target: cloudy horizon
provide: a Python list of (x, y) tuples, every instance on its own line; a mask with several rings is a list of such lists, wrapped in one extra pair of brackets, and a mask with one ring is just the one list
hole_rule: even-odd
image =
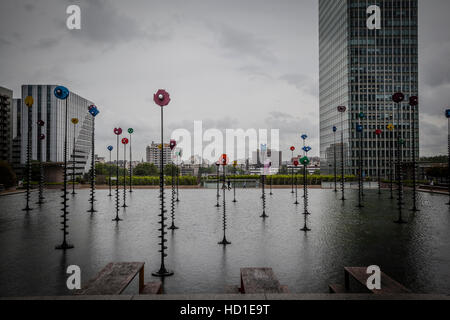
[[(133, 159), (145, 159), (145, 147), (153, 141), (159, 141), (159, 110), (153, 102), (153, 94), (160, 88), (168, 89), (173, 102), (165, 109), (165, 142), (173, 130), (180, 128), (192, 130), (194, 121), (201, 120), (204, 128), (231, 129), (280, 129), (280, 146), (285, 160), (290, 156), (289, 145), (301, 146), (300, 133), (309, 133), (313, 156), (319, 155), (318, 0), (244, 1), (191, 0), (151, 1), (137, 0), (124, 2), (116, 0), (69, 1), (45, 0), (2, 0), (0, 15), (0, 86), (12, 89), (15, 97), (19, 97), (21, 84), (59, 84), (96, 103), (102, 113), (96, 118), (97, 148), (99, 156), (107, 155), (106, 146), (114, 142), (113, 127), (134, 128), (133, 145)], [(447, 60), (450, 55), (450, 22), (446, 16), (450, 8), (450, 2), (442, 0), (419, 1), (419, 42), (420, 146), (421, 156), (447, 154), (447, 123), (443, 112), (450, 103), (450, 67)], [(66, 7), (75, 3), (81, 7), (82, 30), (70, 30), (66, 26)]]

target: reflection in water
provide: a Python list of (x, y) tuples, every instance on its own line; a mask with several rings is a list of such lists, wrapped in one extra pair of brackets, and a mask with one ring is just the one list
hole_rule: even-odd
[[(416, 292), (431, 293), (450, 293), (450, 214), (446, 205), (447, 197), (420, 193), (418, 200), (421, 211), (416, 213), (405, 211), (406, 225), (393, 224), (397, 214), (395, 201), (389, 200), (389, 191), (380, 196), (376, 191), (366, 190), (364, 208), (357, 209), (357, 191), (347, 191), (345, 203), (340, 200), (340, 194), (329, 190), (310, 190), (310, 208), (312, 213), (308, 218), (308, 225), (313, 230), (307, 234), (299, 230), (303, 225), (302, 211), (294, 205), (290, 189), (278, 190), (267, 202), (268, 219), (261, 219), (260, 190), (239, 189), (239, 203), (232, 205), (232, 189), (227, 198), (227, 238), (233, 243), (225, 247), (216, 244), (222, 237), (222, 208), (215, 208), (215, 190), (182, 190), (183, 202), (177, 203), (176, 215), (179, 229), (168, 234), (166, 267), (175, 271), (175, 275), (164, 281), (164, 293), (223, 293), (226, 285), (238, 285), (240, 267), (272, 267), (282, 284), (287, 284), (291, 292), (326, 293), (328, 284), (343, 282), (343, 266), (356, 266), (379, 265), (383, 271)], [(89, 190), (81, 190), (70, 202), (69, 240), (76, 247), (66, 253), (54, 250), (54, 246), (60, 242), (59, 207), (54, 205), (60, 201), (58, 191), (48, 191), (46, 204), (28, 213), (21, 212), (23, 195), (0, 197), (0, 296), (71, 294), (66, 288), (66, 267), (73, 264), (80, 266), (84, 284), (108, 263), (114, 261), (145, 261), (145, 282), (159, 280), (151, 276), (151, 272), (158, 269), (160, 262), (158, 250), (158, 190), (135, 189), (129, 198), (127, 212), (121, 208), (120, 216), (124, 220), (118, 223), (111, 221), (114, 217), (114, 200), (107, 196), (109, 190), (97, 190), (96, 214), (87, 214)], [(405, 198), (405, 208), (411, 208), (411, 197), (407, 191)]]

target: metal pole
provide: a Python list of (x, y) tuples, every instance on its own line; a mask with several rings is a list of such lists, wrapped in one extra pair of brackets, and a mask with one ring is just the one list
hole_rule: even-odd
[(119, 134), (117, 134), (117, 138), (116, 147), (117, 148), (116, 155), (116, 188), (115, 192), (116, 208), (116, 217), (112, 220), (118, 222), (123, 220), (119, 218), (119, 204), (120, 206), (119, 199)]
[(38, 123), (38, 142), (39, 170), (39, 192), (37, 205), (38, 204), (40, 205), (44, 203), (43, 190), (44, 179), (43, 175), (44, 175), (43, 171), (42, 154), (42, 148), (41, 129), (41, 124), (43, 123)]
[[(233, 199), (234, 197), (233, 202), (235, 203), (237, 202), (236, 197), (236, 177), (234, 177), (233, 180)], [(235, 173), (236, 175), (236, 172)]]
[(28, 106), (28, 122), (27, 143), (27, 160), (26, 164), (27, 172), (26, 193), (26, 208), (23, 209), (23, 211), (30, 211), (34, 209), (29, 206), (30, 198), (30, 194), (31, 172), (31, 151), (32, 129), (32, 106)]
[[(176, 178), (176, 202), (180, 202), (179, 195), (179, 183), (180, 169), (179, 165), (178, 165), (180, 161), (179, 160), (179, 154), (177, 155)], [(178, 152), (181, 152), (181, 148), (180, 151)]]
[(401, 103), (397, 103), (397, 128), (396, 132), (397, 140), (397, 172), (398, 200), (398, 220), (394, 221), (395, 223), (402, 224), (407, 223), (402, 219), (403, 193), (403, 184), (402, 177), (403, 173), (402, 162), (402, 156), (401, 139), (402, 141), (400, 126), (400, 113)]
[(76, 133), (76, 124), (74, 124), (73, 127), (73, 146), (72, 155), (73, 159), (72, 164), (72, 195), (74, 195), (76, 194), (75, 189), (75, 164), (76, 166), (75, 157), (75, 147), (76, 141), (75, 137)]
[(175, 192), (176, 194), (175, 185), (175, 173), (173, 160), (172, 159), (171, 174), (171, 217), (172, 223), (170, 227), (167, 229), (174, 230), (178, 229), (178, 227), (176, 227), (174, 223), (175, 217)]
[(109, 152), (109, 160), (110, 158), (109, 165), (109, 195), (107, 196), (111, 197), (112, 195), (111, 191), (112, 187), (111, 188), (112, 184), (111, 182), (112, 174), (112, 169), (111, 171), (112, 167), (111, 168), (112, 164), (112, 160), (111, 153), (112, 153), (110, 149)]
[(336, 146), (336, 131), (334, 131), (334, 148), (333, 146), (334, 152), (333, 150), (334, 156), (333, 154), (334, 160), (334, 192), (337, 192), (337, 166), (336, 168), (337, 163)]
[(67, 213), (68, 215), (67, 208), (68, 208), (67, 201), (68, 201), (67, 194), (68, 194), (67, 189), (67, 147), (68, 125), (68, 97), (65, 102), (65, 126), (64, 131), (65, 129), (64, 142), (64, 172), (63, 194), (64, 195), (60, 197), (63, 199), (63, 208), (60, 210), (63, 211), (63, 215), (61, 217), (63, 218), (63, 222), (60, 222), (63, 226), (61, 230), (63, 233), (63, 241), (61, 245), (55, 247), (55, 249), (60, 250), (72, 249), (74, 246), (67, 243), (67, 238), (66, 238), (69, 233), (67, 230), (68, 229), (67, 220), (68, 222)]
[(129, 174), (130, 182), (129, 180), (130, 188), (129, 193), (133, 192), (132, 187), (133, 168), (132, 163), (132, 147), (131, 143), (133, 142), (131, 140), (132, 138), (130, 133), (129, 144), (130, 142), (130, 167)]
[(305, 163), (303, 168), (304, 172), (303, 186), (304, 190), (304, 214), (303, 212), (304, 218), (304, 227), (300, 230), (306, 232), (311, 231), (311, 229), (307, 227), (307, 215), (311, 214), (308, 211), (308, 195), (307, 178), (306, 173), (307, 175), (307, 164)]
[(417, 181), (416, 173), (417, 169), (416, 164), (416, 139), (415, 118), (415, 113), (414, 106), (411, 106), (412, 112), (412, 125), (411, 123), (412, 131), (412, 149), (413, 157), (412, 155), (413, 165), (413, 206), (412, 211), (415, 212), (419, 211), (417, 207)]
[(262, 183), (262, 198), (261, 196), (262, 202), (262, 208), (263, 212), (261, 216), (260, 217), (264, 219), (269, 217), (266, 213), (266, 206), (265, 189), (265, 174), (261, 175)]
[[(295, 177), (295, 200), (294, 204), (297, 205), (299, 204), (298, 199), (298, 187), (297, 174)], [(302, 178), (305, 179), (305, 177)]]
[[(226, 238), (226, 229), (227, 225), (226, 220), (226, 203), (225, 199), (226, 195), (226, 185), (225, 187), (226, 180), (225, 169), (226, 171), (226, 166), (224, 163), (223, 168), (223, 182), (222, 186), (223, 194), (223, 237), (222, 241), (218, 242), (218, 244), (226, 246), (227, 245), (232, 244)], [(217, 178), (219, 179), (219, 175)]]
[(219, 207), (220, 207), (219, 200), (220, 195), (219, 192), (219, 165), (216, 164), (217, 171), (216, 172), (217, 180), (216, 189), (217, 187), (216, 201), (216, 205), (214, 206)]
[(90, 183), (91, 185), (90, 198), (91, 208), (87, 211), (91, 213), (98, 212), (94, 209), (95, 195), (95, 180), (96, 176), (95, 165), (95, 118), (93, 115), (92, 120), (92, 135), (91, 140), (92, 138), (92, 144), (91, 169)]
[(294, 169), (292, 165), (293, 160), (294, 156), (294, 152), (292, 150), (291, 165), (291, 171), (292, 175), (291, 184), (292, 184), (291, 189), (291, 194), (294, 194)]
[(164, 168), (163, 161), (164, 157), (163, 124), (163, 108), (161, 105), (161, 147), (160, 158), (161, 156), (160, 163), (160, 198), (161, 204), (160, 223), (159, 221), (160, 227), (160, 237), (159, 235), (160, 241), (160, 248), (159, 252), (161, 253), (161, 265), (159, 271), (152, 273), (153, 276), (164, 277), (173, 275), (173, 272), (166, 269), (164, 261), (166, 256), (165, 249), (167, 249), (165, 236), (167, 233), (165, 230), (166, 225), (165, 224), (165, 220), (168, 218), (165, 218), (165, 209), (164, 186)]
[(448, 173), (447, 177), (448, 181), (448, 185), (449, 203), (448, 201), (447, 205), (450, 205), (450, 118), (448, 118)]
[(341, 112), (341, 191), (342, 195), (341, 200), (344, 201), (345, 201), (345, 196), (344, 191), (345, 193), (345, 178), (344, 159), (344, 134), (343, 119), (343, 115)]
[(359, 133), (360, 138), (359, 145), (359, 181), (358, 200), (358, 207), (361, 208), (363, 207), (362, 202), (362, 186), (363, 182), (362, 171), (363, 166), (362, 163), (362, 137), (363, 133), (361, 130)]
[(126, 177), (127, 173), (126, 168), (126, 144), (124, 144), (124, 153), (123, 168), (124, 172), (123, 173), (123, 203), (122, 207), (124, 208), (128, 207), (126, 204)]

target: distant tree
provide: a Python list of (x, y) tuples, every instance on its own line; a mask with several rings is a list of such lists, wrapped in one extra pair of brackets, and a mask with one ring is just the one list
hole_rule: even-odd
[(179, 169), (176, 165), (172, 164), (167, 164), (164, 168), (164, 174), (168, 176), (170, 176), (172, 173), (172, 168), (174, 168), (174, 174), (176, 175), (179, 171)]
[(447, 163), (448, 161), (448, 156), (446, 155), (438, 155), (440, 156), (425, 157), (421, 157), (420, 160), (422, 162), (441, 163)]
[(430, 177), (436, 178), (440, 178), (447, 177), (448, 172), (448, 168), (446, 167), (434, 167), (426, 169), (426, 175)]
[(134, 167), (133, 170), (133, 174), (137, 176), (158, 176), (159, 172), (158, 168), (152, 163), (141, 163)]
[(16, 176), (9, 163), (8, 163), (4, 161), (0, 161), (0, 184), (2, 184), (7, 188), (16, 186), (17, 185)]
[(288, 174), (288, 169), (286, 165), (282, 165), (279, 170), (279, 174)]

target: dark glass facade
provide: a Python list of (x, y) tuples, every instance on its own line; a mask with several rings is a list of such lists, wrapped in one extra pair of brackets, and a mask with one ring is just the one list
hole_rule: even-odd
[[(412, 110), (407, 102), (410, 96), (418, 95), (418, 67), (417, 0), (381, 0), (377, 1), (357, 0), (319, 0), (320, 20), (320, 78), (321, 168), (323, 173), (330, 175), (333, 171), (333, 153), (335, 143), (339, 145), (336, 149), (340, 151), (340, 134), (335, 142), (332, 129), (335, 125), (341, 130), (337, 106), (342, 105), (348, 107), (344, 119), (344, 128), (345, 162), (348, 167), (348, 173), (356, 174), (358, 169), (360, 146), (360, 137), (355, 128), (359, 124), (363, 126), (362, 146), (363, 170), (365, 176), (376, 177), (378, 170), (382, 176), (388, 176), (391, 166), (388, 159), (393, 161), (400, 155), (396, 153), (397, 140), (394, 135), (399, 134), (405, 142), (401, 156), (404, 161), (412, 161), (412, 121), (415, 121), (416, 135), (416, 146), (419, 146), (418, 135), (419, 126), (418, 119), (418, 109)], [(372, 4), (379, 7), (381, 20), (380, 29), (368, 29), (367, 21), (371, 14), (366, 11)], [(400, 115), (397, 117), (397, 106), (392, 101), (391, 97), (394, 92), (404, 92), (406, 101), (400, 105)], [(394, 124), (394, 131), (387, 130), (388, 124)], [(374, 133), (378, 129), (382, 130), (382, 134), (378, 136)], [(363, 118), (358, 117), (360, 113), (364, 114)]]

